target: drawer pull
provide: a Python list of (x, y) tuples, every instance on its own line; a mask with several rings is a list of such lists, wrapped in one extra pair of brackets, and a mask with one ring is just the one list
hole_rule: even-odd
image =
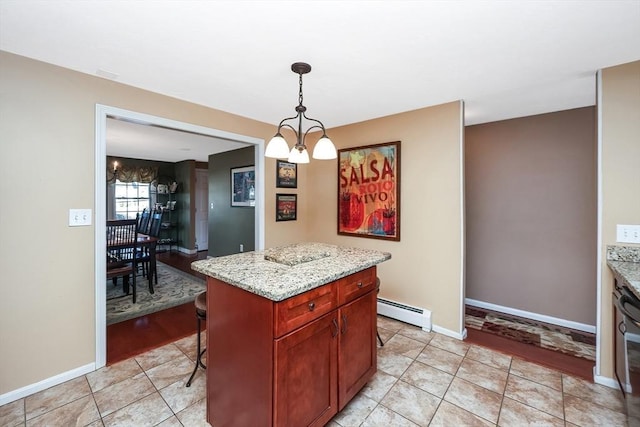
[(362, 282), (358, 282), (357, 286), (358, 288), (362, 288), (363, 284)]
[(309, 311), (314, 311), (315, 307), (315, 303), (314, 302), (310, 302), (308, 305)]
[(341, 331), (343, 335), (346, 334), (347, 330), (347, 318), (345, 314), (342, 314), (342, 329)]
[(332, 322), (333, 327), (336, 329), (332, 330), (332, 337), (336, 337), (338, 334), (339, 330), (338, 323), (335, 317), (334, 319), (333, 317)]

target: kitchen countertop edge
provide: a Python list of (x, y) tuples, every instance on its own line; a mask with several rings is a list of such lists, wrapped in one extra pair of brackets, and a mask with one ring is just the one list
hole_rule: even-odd
[(325, 250), (332, 254), (321, 258), (295, 265), (288, 265), (270, 261), (264, 258), (265, 253), (274, 249), (259, 251), (248, 252), (196, 261), (191, 264), (191, 269), (234, 286), (276, 302), (281, 301), (376, 265), (387, 260), (391, 259), (391, 254), (387, 252), (314, 243), (292, 245), (281, 248), (287, 250), (294, 247), (303, 249), (307, 247), (317, 250)]

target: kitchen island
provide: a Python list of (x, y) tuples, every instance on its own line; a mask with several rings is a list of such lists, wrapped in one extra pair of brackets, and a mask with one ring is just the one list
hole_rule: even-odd
[(323, 426), (352, 399), (376, 371), (376, 265), (391, 258), (390, 253), (317, 243), (304, 243), (193, 262), (191, 268), (207, 276), (207, 421), (216, 427), (235, 426)]

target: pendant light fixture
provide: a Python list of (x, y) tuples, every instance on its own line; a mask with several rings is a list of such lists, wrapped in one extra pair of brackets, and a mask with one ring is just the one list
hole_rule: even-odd
[[(313, 159), (335, 159), (337, 155), (336, 149), (331, 140), (327, 137), (324, 125), (318, 120), (305, 116), (306, 108), (303, 104), (302, 75), (311, 72), (311, 67), (308, 63), (297, 62), (291, 65), (291, 70), (295, 73), (299, 75), (299, 104), (295, 108), (297, 115), (292, 117), (286, 118), (281, 121), (277, 129), (276, 135), (271, 139), (266, 148), (265, 153), (266, 157), (286, 159), (290, 162), (295, 163), (309, 163), (309, 155), (305, 143), (305, 139), (308, 133), (315, 129), (322, 130), (322, 136), (315, 145), (313, 152)], [(293, 148), (289, 151), (289, 147), (281, 132), (282, 128), (287, 128), (293, 131), (296, 138), (296, 142)], [(308, 121), (315, 123), (303, 132), (302, 124), (303, 118)], [(285, 122), (294, 121), (297, 119), (297, 130), (290, 124)]]

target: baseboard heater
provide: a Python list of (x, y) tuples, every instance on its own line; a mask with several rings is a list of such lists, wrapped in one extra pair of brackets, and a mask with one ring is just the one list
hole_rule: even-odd
[(431, 317), (431, 312), (425, 309), (412, 306), (381, 298), (377, 298), (377, 310), (380, 315), (391, 318), (410, 324), (421, 327), (425, 331), (431, 331), (432, 326)]

